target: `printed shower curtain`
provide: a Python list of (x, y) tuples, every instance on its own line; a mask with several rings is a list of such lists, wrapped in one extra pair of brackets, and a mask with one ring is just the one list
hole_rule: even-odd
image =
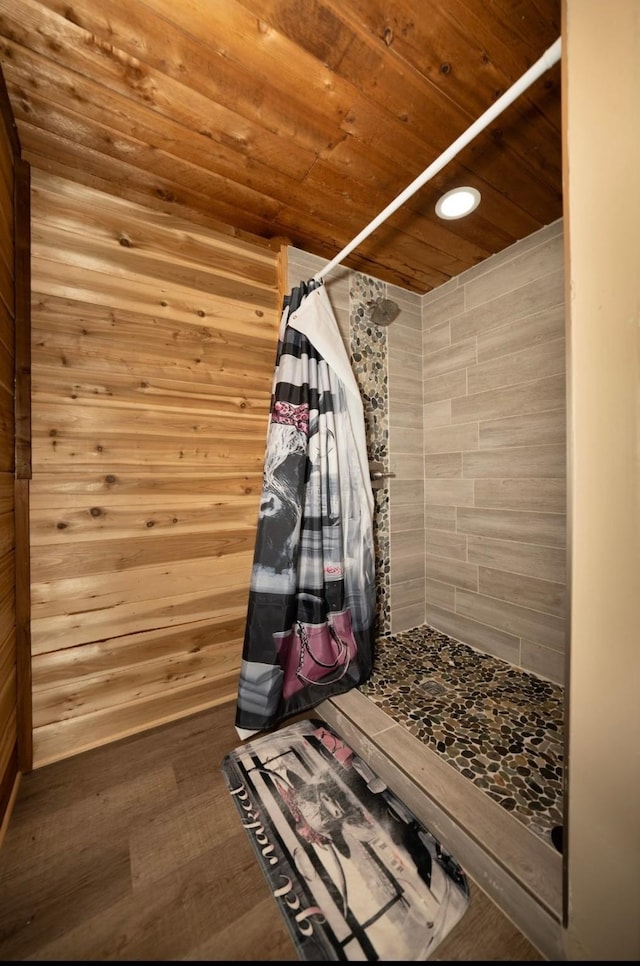
[(293, 715), (312, 708), (326, 698), (355, 688), (369, 677), (373, 666), (375, 610), (375, 564), (373, 540), (373, 497), (369, 474), (362, 400), (323, 282), (313, 280), (296, 288), (284, 299), (274, 377), (263, 480), (236, 710), (236, 730), (242, 739), (272, 728)]

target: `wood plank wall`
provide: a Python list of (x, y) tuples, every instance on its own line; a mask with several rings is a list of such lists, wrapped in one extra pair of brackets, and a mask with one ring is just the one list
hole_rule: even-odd
[(17, 669), (15, 579), (15, 504), (14, 483), (15, 461), (14, 376), (15, 352), (15, 280), (14, 187), (15, 174), (14, 163), (15, 145), (12, 140), (11, 120), (4, 82), (0, 77), (0, 98), (2, 105), (0, 116), (0, 829), (7, 827), (3, 821), (9, 812), (18, 772), (17, 723)]
[(31, 554), (34, 768), (235, 697), (254, 544), (279, 317), (279, 247), (235, 232), (209, 229), (113, 197), (36, 169), (32, 170), (33, 474), (31, 493)]

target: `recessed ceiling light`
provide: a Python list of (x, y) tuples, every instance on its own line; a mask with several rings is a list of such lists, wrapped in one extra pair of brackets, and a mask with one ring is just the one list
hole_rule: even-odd
[(439, 217), (445, 219), (454, 219), (463, 217), (471, 212), (478, 206), (481, 197), (479, 191), (472, 187), (466, 186), (453, 189), (444, 194), (438, 201), (436, 205), (436, 212)]

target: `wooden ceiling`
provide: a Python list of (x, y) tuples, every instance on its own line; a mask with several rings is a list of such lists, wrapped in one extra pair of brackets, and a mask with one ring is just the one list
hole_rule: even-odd
[[(25, 158), (33, 165), (134, 201), (206, 223), (218, 222), (269, 239), (278, 237), (330, 261), (507, 90), (561, 36), (560, 0), (0, 0), (0, 56)], [(346, 265), (421, 294), (562, 216), (561, 113), (560, 63), (544, 74), (345, 260)], [(433, 210), (440, 193), (460, 184), (476, 186), (483, 196), (479, 209), (464, 220), (440, 221)]]

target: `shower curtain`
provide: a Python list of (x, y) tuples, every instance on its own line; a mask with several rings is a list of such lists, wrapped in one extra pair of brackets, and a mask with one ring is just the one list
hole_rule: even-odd
[(297, 287), (284, 299), (274, 374), (261, 497), (236, 710), (236, 730), (242, 739), (273, 728), (293, 715), (310, 709), (326, 698), (345, 692), (368, 680), (373, 666), (375, 619), (375, 564), (373, 540), (373, 497), (369, 472), (362, 400), (323, 282), (312, 280)]

